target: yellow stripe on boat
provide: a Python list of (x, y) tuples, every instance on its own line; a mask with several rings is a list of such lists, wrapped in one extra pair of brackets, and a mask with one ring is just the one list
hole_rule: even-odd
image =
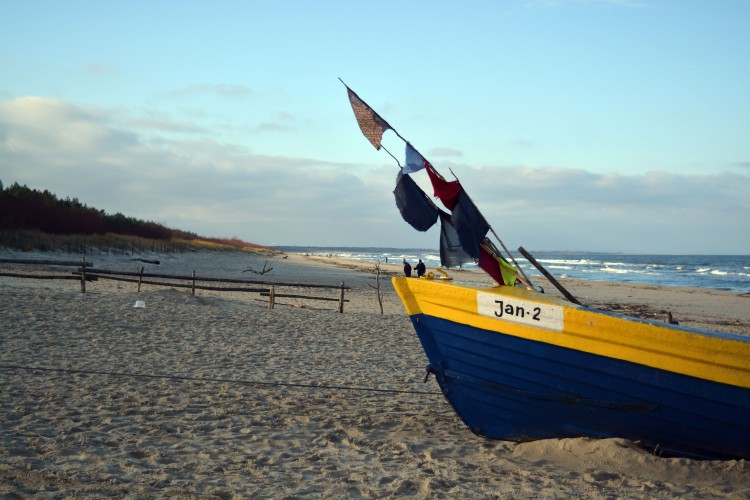
[[(471, 288), (433, 280), (395, 277), (393, 283), (409, 315), (423, 314), (478, 328), (563, 347), (735, 386), (750, 388), (750, 343), (719, 334), (706, 333), (594, 310), (574, 305), (561, 299), (546, 296), (519, 288), (503, 287), (484, 289)], [(513, 307), (517, 314), (491, 314), (487, 313), (488, 302), (496, 302), (496, 307)], [(537, 306), (540, 317), (549, 316), (549, 322), (543, 323), (544, 327), (532, 326), (527, 315), (537, 314)], [(561, 316), (559, 320), (552, 317), (559, 312)]]

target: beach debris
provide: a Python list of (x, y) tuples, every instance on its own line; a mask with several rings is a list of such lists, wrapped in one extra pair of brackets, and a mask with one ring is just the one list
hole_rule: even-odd
[(145, 301), (139, 300), (137, 300), (134, 305), (134, 308), (145, 308)]
[(383, 305), (382, 301), (383, 297), (380, 286), (380, 275), (381, 273), (379, 261), (375, 266), (376, 278), (375, 276), (376, 286), (368, 285), (372, 288), (376, 290), (377, 298), (380, 309), (381, 315), (384, 314)]
[(264, 263), (263, 269), (259, 271), (254, 269), (250, 266), (245, 270), (242, 272), (251, 272), (255, 274), (262, 275), (268, 273), (273, 270), (272, 266), (268, 265), (267, 259)]
[(161, 261), (157, 260), (141, 258), (132, 258), (134, 259), (129, 259), (130, 261), (141, 262), (159, 265)]
[(671, 313), (672, 312), (666, 311), (664, 314), (664, 322), (668, 324), (672, 324), (677, 325), (679, 324), (677, 320), (674, 319)]
[(593, 307), (607, 311), (639, 318), (661, 321), (668, 324), (678, 325), (679, 323), (673, 316), (671, 312), (663, 309), (656, 309), (644, 304), (630, 304), (602, 302), (592, 304)]

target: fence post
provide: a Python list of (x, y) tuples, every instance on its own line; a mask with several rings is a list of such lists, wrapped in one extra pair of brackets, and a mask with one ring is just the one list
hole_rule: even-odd
[(82, 257), (81, 272), (81, 293), (85, 293), (86, 291), (86, 274), (85, 257), (85, 253), (83, 259)]
[(339, 309), (339, 313), (343, 313), (344, 311), (344, 287), (345, 283), (342, 281), (340, 285), (340, 290)]
[(274, 308), (275, 298), (275, 289), (273, 285), (270, 285), (269, 292), (269, 304), (268, 308), (272, 309)]
[(196, 274), (194, 269), (192, 272), (192, 294), (194, 297), (195, 293), (195, 278)]
[(375, 267), (376, 271), (376, 283), (375, 290), (376, 288), (377, 297), (380, 309), (381, 315), (384, 314), (382, 295), (380, 288), (380, 263), (378, 262)]
[(142, 277), (144, 269), (144, 268), (145, 267), (141, 266), (139, 271), (138, 286), (137, 290), (139, 294), (141, 290)]

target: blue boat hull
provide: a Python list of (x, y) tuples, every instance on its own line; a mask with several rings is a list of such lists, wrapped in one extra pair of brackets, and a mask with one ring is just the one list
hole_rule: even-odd
[(430, 363), (428, 370), (434, 373), (443, 393), (457, 413), (475, 434), (496, 439), (523, 441), (546, 438), (579, 437), (618, 437), (630, 439), (659, 454), (718, 459), (750, 457), (750, 391), (745, 388), (658, 369), (644, 365), (487, 330), (423, 314), (413, 314), (411, 319)]

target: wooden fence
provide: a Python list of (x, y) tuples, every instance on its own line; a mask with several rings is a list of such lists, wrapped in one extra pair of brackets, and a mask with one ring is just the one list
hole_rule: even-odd
[[(194, 296), (196, 290), (204, 290), (224, 292), (238, 292), (257, 293), (268, 298), (268, 308), (273, 309), (277, 298), (294, 298), (308, 300), (338, 302), (338, 312), (344, 313), (345, 290), (350, 289), (343, 281), (338, 285), (328, 285), (297, 283), (285, 283), (239, 279), (199, 277), (194, 270), (190, 276), (149, 273), (145, 273), (142, 266), (138, 272), (131, 272), (97, 269), (93, 268), (93, 264), (85, 261), (24, 260), (16, 259), (0, 259), (0, 263), (28, 265), (51, 265), (69, 267), (75, 265), (76, 269), (70, 274), (32, 274), (7, 272), (0, 270), (0, 276), (31, 279), (74, 280), (80, 282), (80, 293), (86, 293), (86, 283), (104, 279), (133, 283), (137, 284), (137, 292), (141, 291), (142, 285), (148, 285), (178, 288), (189, 288)], [(336, 296), (326, 296), (306, 295), (295, 293), (279, 293), (279, 289), (291, 289), (300, 288), (314, 290), (336, 290)], [(213, 284), (243, 285), (241, 286), (217, 286)], [(151, 278), (161, 279), (171, 281), (155, 281)]]

